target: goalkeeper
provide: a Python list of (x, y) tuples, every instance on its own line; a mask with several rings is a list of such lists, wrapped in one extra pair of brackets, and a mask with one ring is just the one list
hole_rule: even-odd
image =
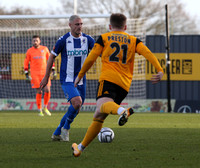
[(77, 77), (74, 82), (76, 87), (86, 73), (94, 63), (97, 58), (101, 55), (102, 66), (97, 91), (97, 96), (96, 109), (93, 120), (86, 133), (84, 138), (80, 144), (72, 143), (73, 156), (78, 157), (82, 152), (93, 140), (98, 134), (102, 127), (104, 121), (109, 114), (120, 115), (118, 122), (118, 126), (123, 126), (127, 121), (129, 116), (131, 116), (134, 112), (132, 107), (126, 109), (119, 105), (127, 95), (132, 81), (134, 64), (135, 53), (142, 55), (151, 62), (156, 69), (158, 73), (152, 77), (152, 83), (158, 83), (162, 78), (163, 74), (163, 70), (155, 56), (152, 53), (139, 39), (125, 32), (126, 28), (126, 16), (119, 13), (115, 13), (110, 16), (110, 23), (109, 27), (111, 31), (107, 33), (103, 34), (99, 37), (90, 53), (86, 59)]
[[(33, 46), (27, 50), (26, 55), (26, 57), (24, 61), (24, 70), (27, 82), (31, 82), (31, 84), (32, 88), (36, 89), (36, 104), (39, 112), (39, 116), (44, 116), (44, 112), (45, 113), (49, 116), (51, 116), (51, 114), (49, 110), (47, 108), (48, 103), (50, 99), (51, 94), (50, 89), (51, 83), (50, 78), (46, 87), (44, 87), (44, 107), (42, 110), (42, 90), (40, 90), (40, 83), (44, 76), (46, 71), (47, 61), (49, 57), (50, 53), (47, 47), (45, 46), (40, 45), (40, 43), (41, 41), (39, 36), (38, 35), (34, 35), (32, 38), (32, 44)], [(52, 69), (52, 70), (54, 78), (55, 78), (55, 68), (53, 64)], [(30, 66), (31, 78), (29, 75), (29, 64), (30, 62)]]

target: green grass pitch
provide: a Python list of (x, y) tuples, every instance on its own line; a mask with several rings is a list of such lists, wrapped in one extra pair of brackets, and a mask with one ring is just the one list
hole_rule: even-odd
[(93, 113), (86, 113), (81, 112), (77, 117), (71, 126), (70, 135), (70, 142), (52, 142), (50, 138), (65, 112), (53, 112), (51, 117), (47, 116), (39, 117), (36, 112), (24, 112), (0, 111), (0, 168), (196, 168), (200, 167), (200, 114), (186, 114), (164, 113), (137, 113), (133, 115), (125, 126), (121, 127), (117, 125), (118, 116), (109, 115), (104, 123), (104, 127), (111, 127), (115, 133), (115, 138), (111, 144), (100, 143), (96, 138), (88, 147), (78, 159), (72, 156), (71, 144), (75, 142), (79, 143), (82, 139), (93, 118)]

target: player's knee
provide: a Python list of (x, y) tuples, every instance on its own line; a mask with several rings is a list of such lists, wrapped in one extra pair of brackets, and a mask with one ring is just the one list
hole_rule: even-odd
[(108, 115), (109, 114), (102, 113), (98, 110), (96, 108), (96, 110), (93, 117), (101, 120), (104, 121), (105, 119)]
[(99, 108), (97, 105), (95, 113), (99, 114), (100, 112), (101, 114), (101, 105)]
[(72, 106), (75, 108), (73, 109), (79, 110), (81, 108), (82, 104), (82, 99), (80, 97), (76, 97), (71, 100)]
[(75, 102), (77, 103), (74, 103), (73, 107), (75, 108), (73, 109), (79, 110), (81, 107), (81, 103)]
[(42, 94), (43, 93), (42, 90), (37, 90), (37, 94)]

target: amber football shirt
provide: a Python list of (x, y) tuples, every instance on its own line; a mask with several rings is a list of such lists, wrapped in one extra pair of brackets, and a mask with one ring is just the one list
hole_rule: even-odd
[(152, 63), (155, 67), (158, 72), (163, 70), (160, 65), (157, 59), (147, 47), (138, 39), (134, 36), (130, 35), (127, 33), (120, 31), (113, 31), (101, 35), (97, 41), (96, 42), (92, 50), (89, 55), (86, 59), (81, 71), (80, 70), (79, 77), (81, 78), (93, 64), (96, 59), (101, 55), (101, 59), (102, 63), (101, 72), (100, 76), (99, 81), (106, 80), (110, 82), (114, 83), (118, 85), (127, 91), (129, 91), (133, 75), (134, 61), (135, 57), (135, 53), (142, 55)]

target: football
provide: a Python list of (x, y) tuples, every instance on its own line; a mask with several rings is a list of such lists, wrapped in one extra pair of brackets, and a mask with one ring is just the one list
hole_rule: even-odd
[(113, 141), (114, 137), (114, 132), (111, 128), (105, 127), (101, 129), (98, 135), (98, 140), (102, 143), (111, 143)]

